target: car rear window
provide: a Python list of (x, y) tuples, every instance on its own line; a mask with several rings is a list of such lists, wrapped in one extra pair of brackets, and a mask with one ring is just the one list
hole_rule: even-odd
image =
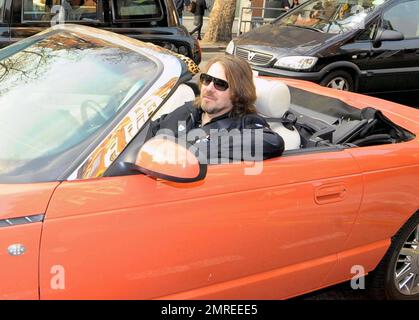
[(162, 7), (161, 0), (112, 0), (113, 8), (114, 20), (153, 20), (160, 20), (164, 18)]

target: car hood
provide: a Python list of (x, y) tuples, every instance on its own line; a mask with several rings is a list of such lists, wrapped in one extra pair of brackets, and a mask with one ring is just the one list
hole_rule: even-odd
[(0, 222), (2, 220), (20, 217), (39, 215), (44, 215), (51, 196), (55, 189), (59, 184), (59, 182), (49, 182), (47, 183), (21, 184), (0, 184)]
[(287, 26), (276, 24), (268, 24), (244, 34), (235, 41), (236, 47), (241, 47), (269, 52), (279, 57), (291, 54), (298, 55), (305, 55), (316, 51), (332, 38), (336, 37), (336, 34), (330, 34), (319, 32), (313, 30), (292, 26)]

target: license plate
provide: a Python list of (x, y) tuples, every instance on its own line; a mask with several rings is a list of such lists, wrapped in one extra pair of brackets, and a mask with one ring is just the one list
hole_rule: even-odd
[(259, 76), (259, 71), (252, 70), (253, 76), (255, 77)]

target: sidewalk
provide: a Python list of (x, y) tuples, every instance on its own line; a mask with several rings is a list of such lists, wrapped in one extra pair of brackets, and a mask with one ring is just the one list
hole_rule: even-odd
[(217, 43), (209, 42), (199, 41), (200, 46), (203, 52), (220, 52), (220, 51), (224, 52), (228, 43)]

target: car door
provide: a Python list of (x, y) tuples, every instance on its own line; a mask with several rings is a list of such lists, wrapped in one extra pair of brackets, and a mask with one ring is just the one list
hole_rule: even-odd
[(65, 1), (72, 2), (69, 0), (47, 0), (42, 3), (36, 0), (13, 0), (11, 27), (10, 30), (12, 43), (33, 35), (57, 24), (62, 23), (75, 23), (95, 27), (106, 28), (109, 24), (109, 11), (107, 1), (100, 0), (96, 1), (90, 0), (84, 0), (82, 5), (75, 9), (78, 13), (77, 15), (68, 15), (68, 5), (65, 5)]
[(39, 251), (42, 227), (42, 223), (50, 197), (58, 183), (50, 183), (28, 184), (0, 184), (0, 263), (1, 267), (0, 278), (0, 299), (39, 299)]
[[(253, 164), (253, 168), (245, 163), (210, 165), (204, 181), (185, 184), (156, 180), (144, 175), (115, 176), (63, 182), (55, 192), (47, 212), (42, 237), (40, 272), (41, 299), (92, 298), (118, 298), (135, 299), (170, 298), (285, 298), (321, 287), (328, 273), (336, 263), (336, 256), (350, 233), (362, 196), (362, 179), (357, 165), (349, 154), (344, 151), (313, 153), (285, 156)], [(59, 277), (61, 286), (50, 286), (55, 277)], [(50, 272), (55, 266), (61, 275)]]
[(371, 86), (374, 86), (374, 82), (369, 71), (370, 69), (374, 69), (374, 62), (371, 58), (373, 50), (373, 41), (377, 31), (380, 21), (378, 16), (377, 16), (367, 23), (364, 30), (361, 31), (354, 35), (348, 42), (341, 46), (339, 50), (343, 54), (345, 59), (355, 64), (359, 68), (360, 72), (358, 75), (358, 79), (357, 92), (364, 92), (370, 90)]
[(394, 4), (383, 11), (381, 18), (381, 27), (385, 29), (400, 31), (404, 36), (404, 40), (398, 41), (383, 41), (376, 46), (373, 46), (369, 61), (370, 67), (367, 71), (368, 81), (368, 92), (375, 92), (409, 90), (419, 89), (419, 0), (407, 0), (409, 1), (394, 2)]

